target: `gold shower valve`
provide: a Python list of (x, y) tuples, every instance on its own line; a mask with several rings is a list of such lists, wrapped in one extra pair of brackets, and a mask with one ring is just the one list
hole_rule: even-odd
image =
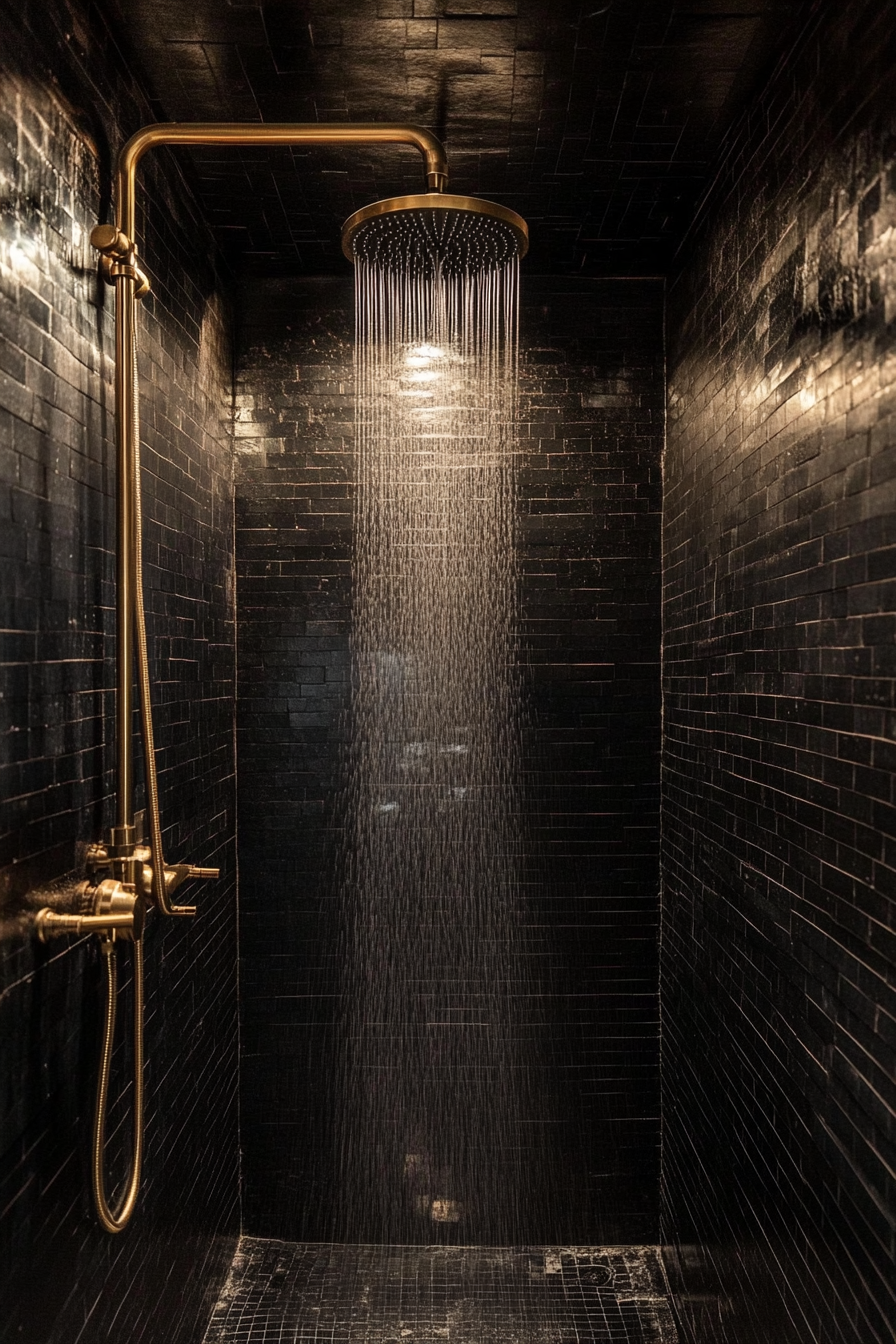
[(55, 936), (94, 933), (107, 938), (139, 942), (143, 935), (146, 910), (144, 897), (118, 881), (106, 879), (93, 888), (86, 881), (79, 890), (83, 900), (92, 906), (92, 913), (76, 914), (59, 913), (47, 906), (39, 910), (35, 918), (35, 926), (39, 939), (44, 942)]

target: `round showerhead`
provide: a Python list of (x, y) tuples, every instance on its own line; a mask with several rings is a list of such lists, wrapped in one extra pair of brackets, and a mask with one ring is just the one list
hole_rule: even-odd
[(512, 210), (492, 202), (466, 196), (435, 192), (397, 197), (373, 203), (354, 213), (345, 223), (342, 234), (343, 251), (350, 261), (367, 260), (389, 270), (408, 272), (428, 272), (437, 262), (442, 274), (472, 274), (501, 267), (515, 257), (523, 257), (528, 249), (528, 229), (524, 220)]

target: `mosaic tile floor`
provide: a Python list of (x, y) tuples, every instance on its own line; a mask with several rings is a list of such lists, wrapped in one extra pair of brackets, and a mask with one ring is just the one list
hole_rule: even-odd
[(677, 1340), (657, 1251), (654, 1247), (528, 1248), (309, 1245), (245, 1238), (240, 1243), (229, 1278), (206, 1333), (204, 1344), (425, 1344), (676, 1344)]

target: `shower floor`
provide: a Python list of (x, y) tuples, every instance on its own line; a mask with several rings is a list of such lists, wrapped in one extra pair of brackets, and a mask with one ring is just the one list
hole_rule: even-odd
[(655, 1247), (519, 1248), (302, 1244), (245, 1238), (240, 1243), (227, 1284), (211, 1318), (204, 1344), (432, 1344), (675, 1344), (677, 1338), (658, 1255)]

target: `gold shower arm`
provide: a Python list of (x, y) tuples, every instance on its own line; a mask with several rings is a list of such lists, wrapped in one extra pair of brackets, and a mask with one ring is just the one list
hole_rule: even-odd
[(144, 126), (128, 140), (119, 156), (117, 186), (116, 225), (125, 238), (133, 241), (135, 226), (135, 187), (136, 169), (143, 155), (153, 147), (178, 145), (256, 145), (260, 146), (310, 144), (406, 144), (417, 148), (424, 158), (428, 190), (440, 192), (446, 190), (448, 179), (447, 157), (441, 142), (425, 128), (410, 124), (366, 123), (253, 123), (200, 122), (187, 123), (170, 122)]

